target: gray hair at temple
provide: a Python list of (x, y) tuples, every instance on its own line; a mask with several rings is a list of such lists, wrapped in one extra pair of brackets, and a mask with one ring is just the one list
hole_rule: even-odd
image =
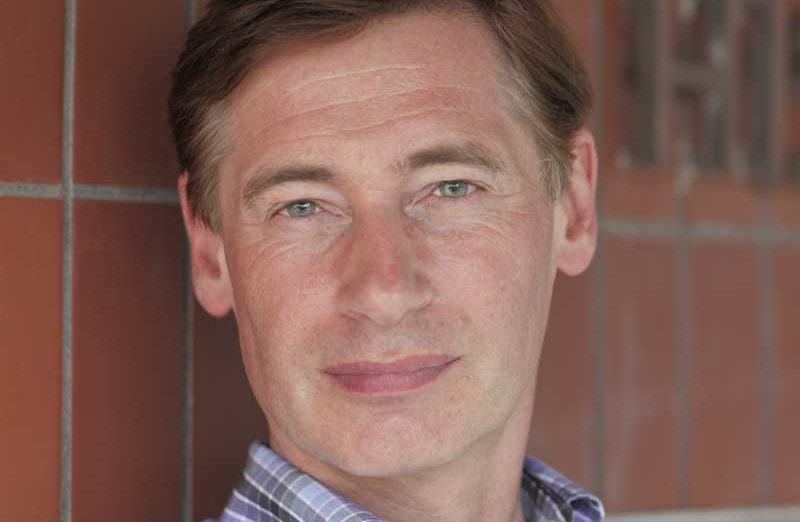
[(489, 28), (505, 58), (511, 105), (530, 127), (543, 156), (543, 173), (549, 194), (556, 200), (568, 181), (572, 156), (572, 139), (584, 124), (592, 105), (592, 93), (586, 71), (547, 0), (212, 0), (204, 18), (192, 27), (175, 70), (169, 100), (169, 116), (181, 166), (188, 174), (187, 193), (192, 214), (213, 230), (221, 230), (217, 190), (217, 169), (227, 150), (225, 116), (230, 96), (257, 61), (278, 45), (291, 42), (347, 38), (378, 18), (405, 14), (414, 11), (460, 11), (478, 18)]

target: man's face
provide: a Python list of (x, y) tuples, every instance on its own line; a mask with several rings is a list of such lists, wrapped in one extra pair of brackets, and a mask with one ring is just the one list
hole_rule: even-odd
[(555, 204), (547, 199), (540, 156), (529, 132), (508, 110), (496, 45), (483, 27), (461, 16), (417, 14), (377, 22), (353, 38), (335, 43), (289, 46), (257, 65), (233, 96), (229, 114), (231, 148), (220, 169), (224, 251), (231, 282), (245, 366), (256, 397), (269, 418), (272, 445), (294, 459), (356, 475), (381, 476), (409, 474), (450, 462), (479, 445), (496, 443), (510, 423), (527, 423), (555, 271), (554, 242)]

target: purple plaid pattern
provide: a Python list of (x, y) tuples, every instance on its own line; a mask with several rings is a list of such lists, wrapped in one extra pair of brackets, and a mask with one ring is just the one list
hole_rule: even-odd
[[(286, 461), (263, 444), (254, 441), (249, 450), (249, 455), (242, 481), (234, 490), (219, 522), (382, 522), (379, 518), (330, 490)], [(525, 462), (521, 484), (523, 505), (526, 522), (601, 522), (604, 518), (604, 510), (600, 501), (558, 473), (533, 458), (528, 457)]]

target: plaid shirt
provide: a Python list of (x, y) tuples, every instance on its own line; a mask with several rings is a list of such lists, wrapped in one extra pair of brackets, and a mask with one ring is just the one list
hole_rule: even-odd
[[(254, 442), (250, 448), (243, 479), (234, 490), (219, 522), (382, 522), (379, 518), (330, 490), (286, 461), (261, 443)], [(521, 485), (523, 508), (526, 522), (601, 522), (605, 516), (600, 500), (586, 492), (558, 473), (528, 456), (525, 461)]]

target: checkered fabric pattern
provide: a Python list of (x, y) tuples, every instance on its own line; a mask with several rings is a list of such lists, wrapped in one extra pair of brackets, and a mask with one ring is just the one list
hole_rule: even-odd
[[(379, 518), (330, 490), (286, 461), (259, 441), (251, 445), (243, 478), (234, 491), (218, 522), (382, 522)], [(605, 518), (601, 502), (558, 473), (533, 458), (528, 457), (525, 462), (521, 484), (524, 511), (526, 522), (600, 522)]]

